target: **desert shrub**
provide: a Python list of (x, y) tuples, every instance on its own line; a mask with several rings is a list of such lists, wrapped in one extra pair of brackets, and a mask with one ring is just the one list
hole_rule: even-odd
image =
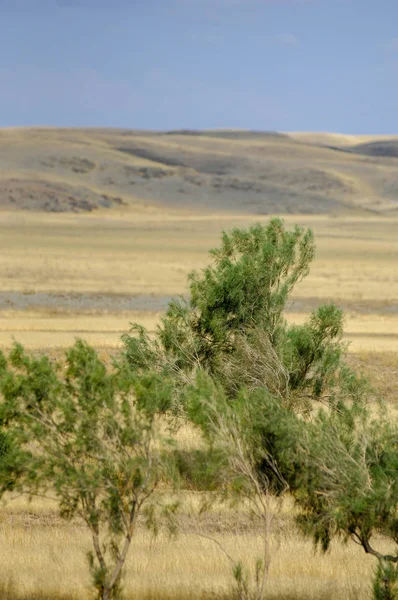
[(320, 414), (311, 425), (305, 428), (306, 437), (301, 440), (300, 458), (305, 468), (305, 479), (302, 483), (300, 502), (305, 512), (302, 518), (302, 523), (322, 546), (325, 551), (335, 535), (352, 538), (363, 547), (365, 551), (381, 559), (398, 561), (373, 549), (371, 538), (378, 531), (398, 543), (398, 430), (395, 424), (382, 417), (372, 418), (362, 409), (346, 408), (338, 414), (327, 415)]
[[(155, 374), (146, 373), (138, 378), (124, 362), (115, 363), (109, 370), (89, 345), (79, 341), (66, 354), (64, 366), (51, 362), (46, 356), (38, 359), (28, 355), (20, 345), (15, 346), (4, 363), (0, 383), (1, 400), (0, 411), (3, 421), (7, 421), (9, 434), (24, 454), (23, 489), (30, 492), (51, 493), (58, 501), (61, 515), (67, 519), (79, 515), (91, 533), (93, 548), (89, 555), (89, 564), (99, 599), (108, 600), (119, 596), (123, 568), (131, 544), (138, 516), (144, 514), (149, 525), (156, 525), (154, 493), (160, 480), (166, 480), (172, 472), (171, 455), (168, 450), (169, 438), (160, 432), (157, 414), (167, 403), (172, 389)], [(9, 461), (12, 467), (21, 463)]]
[(189, 275), (189, 299), (180, 298), (171, 302), (154, 339), (140, 326), (134, 325), (130, 333), (123, 336), (126, 357), (134, 370), (154, 369), (160, 374), (174, 377), (177, 391), (194, 382), (196, 370), (203, 369), (221, 383), (230, 400), (234, 398), (243, 385), (251, 390), (262, 388), (300, 410), (308, 410), (312, 400), (334, 403), (337, 395), (350, 394), (355, 386), (348, 386), (352, 375), (344, 364), (343, 312), (333, 305), (321, 307), (311, 315), (307, 323), (301, 326), (289, 326), (283, 315), (292, 290), (308, 273), (315, 251), (312, 232), (296, 227), (291, 231), (286, 230), (281, 219), (272, 219), (266, 226), (256, 225), (247, 230), (238, 229), (223, 234), (220, 247), (210, 252), (211, 264), (200, 272), (194, 272)]
[[(368, 411), (365, 403), (358, 399), (350, 403), (340, 403), (337, 410), (323, 409), (308, 422), (304, 421), (296, 429), (294, 442), (274, 447), (273, 452), (300, 510), (297, 521), (304, 533), (310, 536), (323, 552), (327, 552), (333, 539), (337, 537), (346, 542), (353, 541), (379, 561), (373, 591), (375, 600), (398, 598), (398, 428), (386, 410)], [(380, 548), (380, 534), (394, 546), (394, 552), (387, 553)]]
[[(348, 368), (344, 361), (343, 312), (334, 305), (322, 306), (312, 313), (303, 326), (289, 325), (283, 314), (295, 285), (307, 275), (316, 250), (312, 232), (296, 227), (291, 231), (286, 230), (282, 220), (273, 218), (268, 224), (223, 234), (220, 247), (210, 252), (211, 264), (201, 271), (189, 274), (189, 299), (181, 298), (171, 302), (154, 338), (136, 324), (123, 338), (125, 355), (131, 368), (140, 372), (150, 369), (175, 381), (173, 408), (201, 428), (208, 445), (205, 474), (210, 472), (227, 499), (246, 499), (263, 522), (264, 553), (260, 560), (255, 582), (249, 580), (243, 564), (233, 564), (237, 595), (242, 598), (263, 598), (270, 559), (269, 534), (272, 518), (269, 506), (269, 496), (291, 490), (301, 508), (306, 526), (325, 503), (322, 474), (309, 459), (323, 435), (329, 434), (340, 422), (342, 439), (349, 443), (364, 410), (363, 401), (366, 396), (366, 383)], [(177, 463), (184, 478), (191, 485), (200, 480), (200, 489), (206, 481), (186, 456)], [(312, 532), (316, 541), (322, 541), (325, 549), (332, 534), (331, 521), (312, 519)], [(341, 468), (351, 466), (329, 446), (325, 445)], [(314, 407), (328, 407), (316, 417)], [(353, 490), (355, 477), (347, 472)], [(341, 532), (346, 531), (347, 521), (341, 524)]]
[[(284, 330), (283, 310), (289, 294), (296, 283), (306, 275), (314, 253), (313, 237), (310, 230), (305, 232), (297, 226), (292, 232), (286, 231), (281, 220), (275, 218), (266, 226), (257, 225), (247, 231), (238, 229), (223, 234), (220, 248), (210, 251), (213, 264), (207, 267), (200, 273), (191, 273), (189, 277), (190, 300), (187, 304), (177, 301), (169, 306), (160, 334), (160, 338), (165, 348), (178, 356), (181, 366), (185, 365), (187, 356), (193, 355), (189, 345), (184, 352), (184, 342), (191, 339), (200, 364), (211, 373), (216, 372), (219, 356), (233, 352), (235, 334), (249, 328), (259, 327), (267, 332), (273, 345), (277, 347)], [(191, 336), (183, 335), (186, 324), (193, 331)]]

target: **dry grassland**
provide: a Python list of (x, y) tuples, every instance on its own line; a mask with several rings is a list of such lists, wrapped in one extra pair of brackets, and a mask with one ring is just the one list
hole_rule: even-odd
[[(261, 553), (262, 539), (244, 508), (237, 512), (223, 507), (201, 518), (199, 523), (195, 514), (198, 503), (194, 493), (186, 493), (182, 516), (189, 531), (171, 539), (166, 533), (154, 538), (142, 525), (138, 527), (127, 566), (125, 579), (126, 597), (130, 600), (195, 600), (200, 598), (231, 599), (231, 565), (216, 543), (220, 543), (233, 558), (252, 565)], [(0, 532), (0, 562), (1, 566), (0, 589), (1, 598), (27, 598), (85, 600), (90, 597), (89, 588), (90, 580), (86, 569), (85, 554), (90, 548), (90, 539), (80, 521), (66, 523), (58, 518), (54, 504), (38, 500), (29, 505), (18, 498), (3, 509)], [(374, 564), (355, 544), (343, 545), (335, 543), (327, 557), (315, 553), (310, 542), (301, 538), (295, 528), (292, 517), (292, 508), (287, 501), (286, 506), (276, 509), (272, 539), (273, 558), (268, 585), (270, 599), (309, 600), (364, 599), (369, 597), (370, 581)], [(196, 529), (214, 540), (197, 536)]]
[[(239, 213), (262, 213), (357, 214), (386, 213), (397, 216), (397, 196), (396, 157), (398, 137), (343, 136), (334, 134), (286, 134), (237, 131), (175, 132), (160, 135), (152, 132), (103, 129), (10, 128), (1, 130), (0, 143), (0, 208), (57, 211), (86, 211), (101, 206), (129, 206), (140, 210), (143, 205), (176, 206), (215, 211), (233, 210)], [(364, 150), (363, 143), (374, 144)]]
[[(115, 212), (92, 215), (63, 215), (2, 213), (0, 223), (0, 291), (17, 292), (24, 298), (24, 307), (3, 305), (0, 311), (0, 346), (9, 346), (14, 337), (30, 347), (67, 346), (76, 336), (84, 337), (97, 346), (116, 347), (120, 342), (120, 334), (128, 329), (129, 322), (137, 320), (153, 329), (159, 316), (155, 307), (150, 311), (122, 310), (117, 306), (120, 296), (148, 296), (156, 306), (157, 300), (186, 292), (186, 277), (191, 270), (201, 268), (208, 262), (208, 249), (217, 245), (221, 231), (236, 226), (247, 226), (253, 222), (252, 216), (198, 215), (149, 209), (141, 212)], [(365, 218), (353, 217), (337, 218), (299, 215), (285, 218), (287, 223), (313, 227), (316, 236), (317, 252), (309, 277), (296, 288), (290, 318), (297, 321), (320, 303), (332, 300), (345, 309), (347, 318), (347, 337), (353, 350), (398, 351), (398, 219), (382, 217)], [(66, 300), (59, 305), (43, 306), (28, 302), (37, 293), (65, 295)], [(81, 307), (68, 310), (69, 296), (83, 297)], [(106, 308), (96, 309), (96, 296), (108, 296)], [(257, 217), (257, 221), (266, 221), (269, 217)]]
[[(4, 306), (0, 311), (0, 346), (9, 347), (14, 337), (30, 348), (47, 349), (57, 355), (78, 336), (102, 348), (103, 356), (120, 346), (120, 334), (128, 329), (130, 321), (137, 320), (153, 331), (161, 315), (157, 310), (120, 310), (118, 300), (123, 295), (142, 295), (158, 299), (185, 292), (186, 277), (189, 271), (202, 268), (208, 260), (207, 250), (217, 244), (221, 230), (236, 226), (247, 226), (254, 221), (252, 217), (194, 215), (178, 211), (163, 212), (157, 209), (141, 209), (133, 213), (116, 211), (91, 215), (63, 215), (2, 213), (0, 221), (0, 291), (17, 293), (24, 298), (24, 307)], [(347, 339), (351, 341), (350, 362), (371, 376), (379, 393), (395, 403), (398, 379), (398, 219), (346, 217), (342, 218), (293, 216), (286, 218), (287, 224), (297, 223), (314, 228), (318, 250), (310, 275), (297, 289), (288, 318), (300, 323), (309, 311), (322, 301), (333, 300), (345, 307), (347, 318)], [(82, 600), (90, 597), (85, 557), (90, 541), (81, 523), (60, 521), (53, 503), (38, 499), (29, 504), (24, 498), (14, 498), (0, 512), (0, 598), (6, 600)], [(193, 514), (198, 502), (196, 494), (186, 492), (184, 500), (188, 531), (171, 540), (163, 533), (155, 541), (143, 527), (138, 528), (125, 579), (127, 598), (137, 600), (178, 600), (206, 598), (231, 599), (231, 571), (228, 561), (215, 543), (197, 535), (198, 520)], [(354, 544), (334, 544), (328, 556), (316, 555), (310, 542), (301, 538), (294, 525), (294, 510), (288, 502), (280, 508), (275, 503), (274, 550), (268, 590), (270, 600), (369, 600), (374, 562)], [(225, 507), (199, 520), (201, 531), (215, 537), (234, 557), (252, 563), (260, 550), (261, 538), (244, 509), (235, 512)], [(67, 300), (59, 306), (29, 306), (29, 299), (39, 292), (83, 299), (80, 309), (68, 309)], [(180, 434), (185, 445), (196, 445), (199, 439), (190, 429)], [(95, 298), (102, 294), (109, 299), (107, 306), (97, 309)]]
[[(82, 338), (97, 347), (105, 349), (115, 349), (121, 347), (121, 336), (129, 330), (131, 323), (136, 322), (146, 327), (150, 332), (154, 334), (163, 312), (130, 311), (124, 314), (68, 315), (52, 315), (47, 312), (2, 311), (0, 319), (0, 347), (10, 347), (15, 340), (30, 348), (35, 349), (46, 348), (61, 349), (73, 344), (76, 338)], [(345, 339), (349, 344), (348, 351), (356, 353), (361, 352), (398, 352), (398, 315), (367, 315), (349, 314), (346, 320)], [(307, 313), (287, 313), (287, 320), (292, 323), (301, 324), (307, 319)]]
[[(153, 213), (115, 212), (109, 213), (104, 211), (95, 215), (69, 215), (1, 213), (0, 226), (0, 285), (2, 290), (17, 291), (28, 294), (34, 292), (141, 294), (165, 295), (183, 293), (185, 289), (187, 272), (202, 267), (208, 262), (208, 249), (218, 244), (221, 231), (236, 226), (248, 226), (254, 222), (267, 222), (269, 216), (197, 215), (170, 212), (166, 213), (159, 211)], [(306, 216), (299, 215), (285, 217), (286, 223), (312, 227), (316, 235), (317, 255), (309, 276), (295, 292), (297, 298), (334, 298), (354, 303), (359, 301), (393, 303), (398, 300), (398, 279), (396, 275), (398, 252), (398, 218), (376, 217), (370, 218)]]

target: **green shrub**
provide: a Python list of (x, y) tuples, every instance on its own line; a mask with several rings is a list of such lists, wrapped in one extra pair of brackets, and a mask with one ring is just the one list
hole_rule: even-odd
[(283, 315), (293, 287), (307, 275), (315, 250), (312, 232), (296, 227), (291, 231), (286, 230), (281, 219), (272, 219), (266, 226), (256, 225), (247, 230), (236, 230), (223, 234), (220, 247), (210, 252), (211, 264), (200, 272), (194, 272), (189, 275), (189, 299), (178, 299), (171, 302), (154, 339), (140, 326), (134, 325), (130, 333), (123, 336), (125, 354), (133, 370), (150, 369), (174, 378), (177, 392), (195, 381), (195, 372), (201, 368), (218, 380), (231, 400), (243, 386), (251, 390), (258, 388), (265, 389), (298, 410), (309, 410), (312, 400), (333, 403), (348, 391), (347, 380), (352, 376), (344, 365), (343, 322), (342, 312), (334, 306), (323, 306), (313, 313), (307, 323), (301, 326), (289, 326)]
[(397, 566), (390, 563), (384, 564), (386, 563), (379, 562), (373, 587), (373, 600), (398, 600), (398, 571)]
[[(93, 550), (89, 555), (89, 563), (98, 597), (104, 600), (119, 597), (124, 564), (132, 541), (138, 515), (146, 513), (147, 524), (155, 524), (153, 494), (159, 482), (173, 475), (174, 470), (168, 444), (172, 441), (160, 432), (157, 415), (169, 402), (171, 387), (156, 374), (145, 372), (140, 378), (122, 361), (107, 369), (93, 348), (80, 340), (66, 353), (64, 369), (45, 358), (32, 358), (19, 344), (9, 353), (8, 364), (3, 364), (0, 386), (1, 398), (0, 413), (8, 425), (7, 434), (13, 442), (10, 447), (16, 453), (7, 461), (12, 473), (21, 466), (21, 456), (23, 451), (23, 479), (20, 484), (25, 491), (44, 493), (49, 487), (57, 497), (61, 514), (65, 519), (80, 515), (89, 530), (93, 543)], [(3, 486), (7, 483), (6, 473), (2, 472)]]

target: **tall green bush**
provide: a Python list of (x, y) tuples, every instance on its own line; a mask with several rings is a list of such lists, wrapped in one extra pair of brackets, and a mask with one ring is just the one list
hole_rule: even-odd
[(296, 227), (291, 231), (286, 229), (282, 220), (273, 218), (267, 225), (256, 225), (246, 230), (237, 229), (223, 234), (220, 247), (210, 251), (210, 264), (204, 270), (188, 275), (189, 296), (171, 302), (154, 339), (141, 327), (134, 325), (130, 333), (123, 336), (126, 356), (133, 369), (154, 369), (163, 374), (171, 375), (181, 388), (195, 380), (195, 371), (203, 369), (219, 381), (230, 399), (234, 399), (243, 385), (251, 390), (258, 388), (264, 389), (300, 410), (307, 410), (313, 400), (330, 403), (337, 402), (337, 396), (349, 394), (351, 373), (344, 365), (343, 312), (333, 305), (320, 307), (303, 326), (288, 326), (285, 317), (286, 307), (295, 285), (307, 276), (315, 253), (315, 246), (312, 231)]
[[(397, 541), (397, 497), (398, 473), (396, 435), (386, 419), (371, 420), (367, 412), (367, 382), (350, 370), (345, 361), (346, 346), (343, 340), (343, 312), (334, 305), (322, 306), (313, 312), (303, 325), (289, 325), (285, 318), (286, 307), (293, 289), (308, 273), (315, 251), (312, 233), (298, 228), (287, 232), (281, 219), (273, 219), (267, 224), (223, 234), (220, 247), (210, 252), (211, 262), (208, 267), (189, 276), (189, 297), (171, 303), (154, 339), (142, 328), (124, 336), (125, 352), (130, 365), (137, 370), (152, 368), (173, 378), (179, 391), (176, 401), (186, 415), (203, 430), (224, 472), (234, 473), (243, 493), (280, 494), (289, 489), (301, 509), (300, 524), (326, 552), (333, 537), (352, 538), (384, 565), (379, 572), (378, 581), (393, 573), (393, 567), (385, 568), (386, 561), (395, 564), (396, 557), (383, 554), (373, 549), (372, 536), (380, 531)], [(224, 440), (224, 459), (220, 461), (220, 440)], [(240, 453), (242, 461), (236, 460), (236, 452)], [(208, 377), (214, 382), (204, 384)]]

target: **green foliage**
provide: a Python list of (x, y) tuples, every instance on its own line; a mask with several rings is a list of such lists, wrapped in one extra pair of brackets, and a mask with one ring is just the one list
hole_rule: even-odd
[(121, 339), (125, 342), (126, 358), (133, 367), (135, 371), (144, 371), (148, 370), (162, 372), (164, 367), (163, 363), (162, 350), (157, 340), (152, 340), (144, 327), (136, 323), (132, 324), (131, 332), (135, 335), (123, 335)]
[[(349, 402), (338, 398), (335, 404), (312, 414), (310, 419), (305, 419), (263, 388), (250, 391), (242, 389), (231, 404), (222, 386), (209, 376), (200, 372), (196, 384), (187, 393), (185, 404), (189, 418), (201, 428), (210, 448), (224, 454), (223, 475), (218, 486), (230, 498), (246, 498), (260, 517), (267, 515), (266, 502), (269, 494), (279, 495), (289, 490), (295, 499), (299, 510), (298, 522), (304, 532), (312, 537), (316, 545), (326, 552), (333, 538), (352, 539), (382, 563), (374, 586), (379, 590), (377, 598), (394, 598), (396, 582), (395, 575), (398, 562), (398, 428), (383, 410), (372, 417), (360, 393), (351, 395)], [(395, 553), (386, 554), (375, 548), (374, 540), (380, 532), (396, 545)], [(237, 583), (243, 598), (249, 581), (243, 570)], [(348, 378), (348, 388), (354, 380)]]
[[(197, 373), (196, 384), (187, 388), (184, 403), (187, 415), (194, 424), (201, 429), (208, 446), (206, 461), (206, 473), (211, 473), (219, 497), (234, 504), (245, 499), (245, 504), (261, 523), (264, 548), (262, 556), (257, 560), (254, 571), (241, 563), (232, 561), (235, 584), (233, 596), (243, 600), (259, 600), (265, 597), (265, 586), (271, 558), (271, 527), (273, 510), (270, 504), (271, 495), (281, 495), (288, 490), (288, 478), (292, 480), (301, 464), (295, 459), (296, 440), (300, 439), (305, 422), (264, 388), (252, 390), (241, 389), (232, 404), (222, 385), (209, 375), (202, 371)], [(212, 500), (216, 499), (218, 495), (212, 494)]]
[(387, 558), (372, 548), (371, 539), (376, 532), (381, 532), (397, 544), (398, 536), (398, 428), (381, 417), (373, 420), (357, 407), (347, 408), (331, 415), (320, 414), (311, 424), (306, 425), (304, 433), (297, 446), (296, 453), (301, 464), (300, 480), (293, 481), (292, 486), (303, 512), (301, 523), (304, 529), (314, 536), (315, 542), (320, 544), (323, 550), (327, 550), (331, 540), (335, 535), (353, 539), (363, 546), (364, 550), (380, 559)]
[(387, 563), (379, 562), (373, 587), (373, 600), (398, 600), (398, 571), (397, 566)]
[(326, 306), (313, 313), (307, 323), (301, 326), (288, 326), (283, 315), (289, 296), (295, 285), (307, 275), (315, 250), (312, 232), (296, 227), (291, 231), (286, 230), (281, 219), (272, 219), (266, 226), (256, 225), (247, 230), (236, 230), (223, 234), (220, 247), (210, 252), (212, 263), (202, 271), (191, 273), (189, 277), (190, 300), (181, 298), (171, 302), (154, 340), (141, 328), (135, 325), (129, 335), (123, 336), (126, 356), (133, 369), (151, 369), (174, 378), (178, 391), (195, 381), (195, 370), (204, 369), (221, 383), (229, 398), (233, 399), (244, 385), (249, 389), (263, 388), (301, 410), (306, 410), (311, 399), (334, 402), (337, 391), (344, 385), (342, 381), (344, 344), (342, 343), (343, 319), (342, 312), (334, 306)]
[[(188, 370), (198, 364), (210, 372), (215, 371), (220, 356), (233, 350), (235, 334), (254, 327), (260, 327), (268, 333), (274, 345), (278, 342), (279, 335), (284, 323), (282, 312), (288, 296), (294, 285), (308, 273), (309, 264), (314, 254), (313, 236), (310, 230), (305, 232), (297, 226), (292, 232), (286, 231), (281, 220), (274, 219), (265, 227), (257, 224), (247, 231), (236, 229), (229, 234), (223, 233), (221, 247), (210, 252), (213, 263), (200, 273), (191, 273), (189, 277), (190, 300), (178, 299), (170, 303), (168, 310), (159, 330), (159, 340), (164, 351), (172, 356), (179, 369)], [(153, 358), (153, 353), (140, 350), (138, 343), (125, 337), (125, 341), (131, 360), (142, 365), (144, 359)], [(140, 332), (141, 342), (144, 335)]]
[(172, 472), (168, 441), (159, 431), (157, 415), (170, 402), (171, 388), (167, 383), (162, 384), (158, 375), (147, 372), (142, 377), (136, 376), (124, 362), (114, 364), (112, 369), (108, 370), (93, 348), (79, 340), (66, 354), (65, 366), (51, 363), (47, 358), (33, 358), (24, 352), (22, 346), (15, 346), (3, 367), (0, 383), (2, 420), (9, 422), (9, 431), (25, 451), (25, 488), (32, 490), (50, 490), (58, 499), (61, 515), (68, 518), (78, 515), (83, 519), (91, 533), (94, 547), (89, 560), (98, 597), (105, 600), (118, 597), (122, 572), (138, 515), (149, 503), (160, 480), (168, 477)]
[(264, 389), (250, 391), (242, 389), (232, 405), (223, 388), (208, 375), (200, 371), (197, 376), (196, 385), (187, 389), (185, 400), (187, 415), (191, 421), (200, 428), (211, 449), (211, 455), (207, 460), (208, 469), (212, 460), (222, 468), (224, 485), (228, 485), (231, 490), (239, 490), (249, 496), (258, 492), (278, 494), (287, 489), (287, 484), (284, 474), (292, 465), (292, 456), (295, 451), (297, 439), (304, 424), (292, 411)]
[(197, 314), (197, 321), (194, 325), (194, 331), (202, 343), (200, 355), (211, 370), (219, 354), (231, 351), (233, 346), (233, 334), (251, 327), (260, 327), (267, 332), (273, 345), (277, 345), (283, 321), (282, 312), (289, 294), (297, 282), (307, 275), (310, 263), (314, 255), (314, 245), (311, 231), (305, 232), (297, 226), (292, 232), (286, 231), (281, 220), (273, 218), (267, 226), (255, 225), (247, 231), (236, 229), (229, 233), (223, 234), (220, 248), (210, 251), (214, 264), (206, 268), (201, 274), (195, 273), (190, 275), (191, 306)]
[(173, 457), (175, 462), (175, 466), (180, 478), (180, 484), (185, 489), (191, 489), (197, 491), (216, 491), (222, 489), (227, 462), (224, 453), (216, 448), (212, 447), (207, 447), (203, 449), (193, 449), (187, 450), (176, 447), (173, 452)]
[(0, 431), (0, 461), (6, 457), (10, 450), (10, 443), (6, 433), (4, 431)]
[(325, 388), (331, 388), (333, 379), (340, 364), (341, 357), (345, 348), (342, 343), (343, 329), (343, 316), (342, 311), (332, 305), (321, 307), (310, 316), (309, 322), (301, 326), (292, 326), (287, 331), (287, 338), (284, 350), (284, 362), (289, 365), (289, 387), (294, 391), (305, 388), (316, 398), (320, 396)]
[[(14, 419), (16, 412), (11, 403), (7, 401), (0, 402), (0, 498), (6, 492), (16, 489), (22, 489), (23, 485), (29, 478), (26, 468), (26, 464), (31, 454), (29, 450), (24, 450), (24, 445), (27, 441), (27, 437), (24, 431), (20, 427), (15, 426)], [(0, 396), (4, 399), (9, 399), (21, 389), (22, 383), (17, 377), (10, 376), (8, 369), (8, 363), (4, 354), (0, 351)], [(18, 360), (17, 355), (20, 350), (19, 346), (15, 346), (14, 350), (10, 357), (13, 360)]]
[(21, 486), (22, 481), (24, 474), (24, 460), (25, 456), (23, 452), (21, 452), (20, 447), (16, 439), (16, 436), (12, 436), (13, 433), (4, 429), (0, 431), (0, 497), (2, 497), (5, 492), (11, 491)]
[[(374, 417), (369, 413), (363, 396), (367, 389), (364, 382), (345, 369), (341, 377), (343, 384), (333, 403), (323, 410), (313, 411), (310, 419), (305, 419), (265, 388), (240, 389), (232, 404), (223, 386), (204, 372), (198, 373), (196, 384), (187, 390), (184, 404), (190, 420), (201, 428), (210, 448), (224, 455), (222, 477), (217, 485), (231, 499), (246, 499), (261, 518), (266, 522), (268, 494), (279, 495), (289, 490), (296, 500), (299, 511), (298, 523), (323, 551), (327, 551), (333, 538), (352, 539), (383, 564), (383, 577), (379, 574), (375, 584), (382, 590), (393, 590), (395, 585), (394, 574), (398, 557), (398, 429), (383, 410)], [(253, 583), (242, 565), (235, 573), (238, 598), (250, 593), (255, 598)], [(397, 545), (397, 551), (391, 555), (384, 554), (374, 548), (373, 539), (381, 532)], [(210, 451), (208, 465), (212, 455)]]
[[(274, 423), (270, 415), (260, 425), (264, 435), (262, 446), (267, 448), (296, 501), (299, 509), (298, 523), (306, 534), (312, 537), (316, 545), (326, 553), (333, 538), (339, 537), (346, 541), (352, 539), (363, 548), (365, 552), (377, 558), (379, 565), (374, 586), (374, 600), (397, 599), (398, 531), (398, 428), (385, 411), (373, 416), (367, 410), (365, 403), (354, 397), (350, 403), (340, 401), (334, 408), (320, 411), (307, 422), (292, 412), (278, 409)], [(377, 548), (380, 533), (395, 545), (395, 551), (388, 555)], [(259, 467), (269, 477), (270, 465), (266, 462)]]
[(258, 559), (255, 564), (254, 571), (254, 576), (252, 577), (249, 571), (240, 560), (233, 567), (233, 576), (235, 583), (235, 588), (232, 595), (239, 600), (261, 600), (263, 597), (263, 589), (264, 565), (262, 560)]
[(249, 574), (240, 560), (233, 568), (233, 575), (235, 582), (236, 588), (235, 592), (238, 599), (241, 600), (245, 600), (250, 598), (250, 581)]

